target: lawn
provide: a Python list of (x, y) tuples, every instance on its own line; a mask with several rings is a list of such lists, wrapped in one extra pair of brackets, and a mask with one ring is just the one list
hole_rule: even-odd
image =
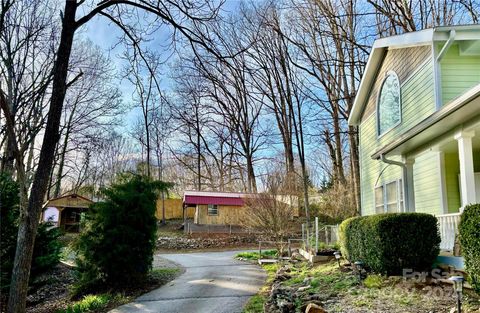
[[(241, 252), (236, 255), (237, 260), (238, 259), (242, 259), (250, 261), (256, 261), (261, 258), (259, 252)], [(264, 250), (266, 251), (262, 251), (262, 258), (276, 258), (277, 256), (277, 250)]]

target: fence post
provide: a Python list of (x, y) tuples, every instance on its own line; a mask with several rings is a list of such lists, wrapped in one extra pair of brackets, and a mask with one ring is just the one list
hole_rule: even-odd
[(306, 241), (305, 240), (305, 224), (302, 224), (302, 240)]
[(229, 227), (230, 229), (229, 230), (231, 236), (232, 233), (232, 226), (230, 223)]
[(328, 226), (325, 226), (325, 241), (327, 246), (329, 245), (329, 241), (328, 230)]
[(310, 232), (309, 227), (306, 227), (306, 250), (309, 251), (310, 245)]
[(318, 221), (318, 217), (315, 217), (315, 251), (317, 255), (318, 252), (319, 230)]

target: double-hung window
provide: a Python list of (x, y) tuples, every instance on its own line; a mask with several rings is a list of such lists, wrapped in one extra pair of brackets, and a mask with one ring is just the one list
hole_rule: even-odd
[(375, 188), (375, 211), (378, 215), (378, 213), (387, 213), (402, 212), (404, 205), (403, 188), (402, 179), (397, 180), (380, 185)]
[(209, 204), (208, 207), (208, 215), (210, 216), (214, 216), (218, 215), (218, 206), (216, 205)]

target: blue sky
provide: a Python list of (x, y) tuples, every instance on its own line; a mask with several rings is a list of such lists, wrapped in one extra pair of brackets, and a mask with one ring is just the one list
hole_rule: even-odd
[[(122, 80), (120, 76), (120, 71), (128, 64), (120, 58), (124, 50), (123, 44), (117, 45), (118, 41), (122, 34), (122, 30), (118, 27), (114, 25), (105, 17), (98, 15), (91, 20), (79, 34), (79, 36), (90, 41), (101, 48), (110, 59), (118, 72), (118, 85), (123, 96), (124, 103), (128, 105), (132, 105), (133, 108), (129, 109), (125, 116), (125, 122), (123, 131), (128, 131), (136, 121), (140, 115), (140, 109), (134, 106), (132, 98), (133, 89), (131, 84), (124, 79)], [(163, 75), (160, 77), (161, 85), (167, 92), (172, 89), (172, 84), (168, 76), (169, 70), (168, 64), (172, 62), (175, 57), (170, 49), (166, 49), (170, 43), (171, 28), (168, 26), (164, 26), (152, 36), (152, 40), (144, 44), (145, 47), (160, 54), (167, 61), (162, 70)], [(227, 0), (222, 7), (222, 14), (228, 14), (234, 11), (236, 7), (240, 4), (240, 0)], [(85, 9), (87, 11), (88, 5)]]

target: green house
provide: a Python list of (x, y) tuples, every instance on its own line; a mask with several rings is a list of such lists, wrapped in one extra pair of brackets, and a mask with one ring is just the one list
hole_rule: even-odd
[(480, 25), (469, 26), (439, 27), (376, 40), (374, 44), (348, 121), (350, 125), (358, 125), (359, 130), (361, 192), (361, 213), (367, 215), (388, 212), (423, 212), (438, 216), (442, 241), (441, 248), (447, 250), (453, 249), (460, 214), (464, 205), (480, 202)]

